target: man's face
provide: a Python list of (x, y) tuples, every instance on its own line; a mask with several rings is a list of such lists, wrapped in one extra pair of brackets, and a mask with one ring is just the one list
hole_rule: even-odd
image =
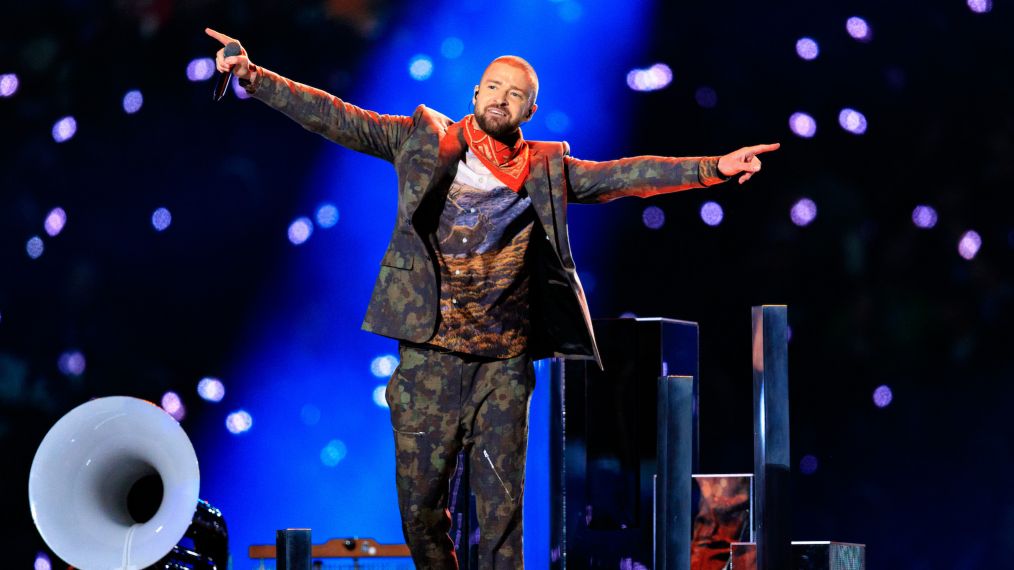
[(531, 103), (534, 87), (531, 78), (523, 69), (506, 63), (494, 62), (487, 69), (482, 78), (474, 99), (475, 107), (474, 115), (481, 129), (496, 139), (515, 132), (522, 123), (530, 119), (538, 106)]

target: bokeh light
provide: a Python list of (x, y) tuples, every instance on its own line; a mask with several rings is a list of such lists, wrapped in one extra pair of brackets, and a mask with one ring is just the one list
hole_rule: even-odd
[(570, 119), (568, 115), (561, 111), (553, 111), (548, 114), (546, 121), (546, 125), (547, 129), (554, 133), (562, 134), (568, 132), (570, 125)]
[(58, 368), (64, 375), (71, 376), (80, 376), (85, 372), (86, 366), (86, 360), (83, 354), (78, 350), (68, 350), (61, 354), (57, 363)]
[(233, 75), (230, 81), (231, 87), (235, 96), (240, 99), (248, 99), (252, 97), (246, 90), (239, 82), (239, 78)]
[(381, 378), (388, 378), (393, 374), (399, 363), (398, 357), (389, 354), (387, 355), (382, 355), (375, 358), (371, 361), (370, 368), (371, 373), (376, 377)]
[(193, 59), (188, 65), (186, 69), (186, 74), (189, 80), (195, 82), (204, 81), (212, 77), (216, 70), (215, 62), (209, 57)]
[(848, 108), (843, 108), (839, 115), (839, 123), (843, 129), (854, 134), (862, 134), (866, 132), (867, 128), (867, 121), (864, 115), (858, 111)]
[(808, 198), (802, 198), (795, 203), (791, 208), (790, 213), (791, 220), (798, 226), (806, 226), (813, 222), (817, 214), (817, 207), (814, 201)]
[(301, 420), (305, 425), (310, 426), (315, 425), (319, 423), (322, 414), (320, 408), (312, 404), (306, 404), (301, 408), (300, 415)]
[(60, 119), (52, 126), (52, 137), (57, 143), (61, 143), (71, 139), (76, 134), (77, 126), (76, 120), (71, 115)]
[(936, 224), (938, 220), (938, 215), (936, 211), (933, 207), (926, 205), (917, 205), (912, 212), (912, 220), (915, 225), (920, 228), (927, 229), (933, 228)]
[(874, 390), (873, 395), (873, 401), (876, 406), (880, 408), (884, 408), (892, 402), (893, 398), (892, 390), (886, 385), (881, 385)]
[(429, 56), (422, 54), (417, 54), (410, 59), (408, 68), (410, 76), (417, 81), (423, 81), (431, 77), (434, 70), (433, 62)]
[(958, 251), (961, 256), (967, 260), (973, 259), (977, 254), (981, 248), (982, 242), (981, 236), (974, 230), (967, 230), (962, 236), (958, 245)]
[(54, 237), (60, 233), (66, 224), (66, 213), (62, 208), (56, 207), (50, 211), (45, 220), (44, 225), (44, 229), (49, 236)]
[(11, 97), (17, 92), (19, 85), (19, 80), (16, 74), (4, 74), (0, 76), (0, 97)]
[(570, 0), (563, 0), (558, 9), (558, 13), (561, 19), (567, 22), (575, 22), (581, 18), (583, 14), (583, 8), (581, 4), (576, 1)]
[(155, 230), (161, 232), (167, 229), (172, 224), (172, 216), (170, 212), (167, 208), (161, 207), (154, 211), (151, 217), (151, 223)]
[(808, 61), (813, 60), (819, 56), (819, 46), (816, 41), (808, 37), (803, 37), (796, 41), (796, 51), (798, 56), (803, 59)]
[(808, 454), (801, 458), (799, 467), (800, 471), (803, 475), (812, 475), (818, 470), (818, 461), (816, 457)]
[(455, 59), (462, 55), (464, 48), (464, 44), (460, 38), (451, 36), (451, 37), (445, 38), (441, 44), (441, 54), (448, 59)]
[(338, 208), (332, 204), (325, 203), (318, 208), (315, 216), (318, 225), (325, 229), (333, 227), (339, 220), (340, 216)]
[(225, 392), (224, 384), (218, 378), (210, 377), (205, 377), (198, 382), (197, 391), (200, 397), (205, 400), (211, 402), (219, 402), (224, 398)]
[(344, 442), (335, 438), (329, 442), (322, 450), (320, 454), (321, 460), (323, 464), (329, 467), (333, 467), (337, 465), (347, 456), (347, 448)]
[(713, 88), (705, 86), (701, 86), (695, 92), (695, 100), (700, 107), (707, 109), (716, 108), (718, 101), (717, 93)]
[(973, 12), (978, 13), (986, 13), (992, 10), (992, 0), (967, 0), (967, 5)]
[(228, 431), (233, 434), (236, 435), (242, 434), (249, 431), (252, 427), (253, 421), (252, 416), (246, 411), (241, 409), (231, 413), (226, 417), (225, 424)]
[(642, 219), (645, 226), (650, 229), (657, 230), (663, 227), (665, 223), (665, 215), (662, 209), (656, 206), (649, 206), (644, 209), (642, 216)]
[(866, 20), (858, 16), (854, 16), (847, 19), (846, 24), (846, 29), (849, 35), (855, 39), (860, 41), (867, 42), (872, 39), (872, 30)]
[(39, 258), (44, 253), (44, 243), (40, 236), (34, 236), (28, 240), (26, 244), (26, 252), (30, 258), (35, 259)]
[(386, 399), (386, 394), (387, 384), (382, 384), (375, 387), (372, 393), (372, 398), (374, 402), (377, 406), (385, 409), (389, 408)]
[(52, 570), (52, 566), (51, 561), (49, 557), (46, 553), (39, 552), (36, 557), (33, 565), (34, 570)]
[(724, 212), (722, 207), (717, 202), (709, 201), (703, 204), (700, 210), (700, 216), (703, 222), (710, 226), (716, 226), (720, 224), (724, 217)]
[(179, 395), (172, 391), (168, 391), (161, 397), (161, 407), (171, 416), (178, 421), (182, 421), (186, 414), (185, 407)]
[(646, 69), (634, 69), (627, 73), (627, 86), (636, 91), (656, 91), (664, 88), (671, 83), (673, 76), (672, 71), (669, 66), (663, 63), (657, 63)]
[(815, 135), (817, 128), (816, 122), (812, 116), (802, 112), (796, 112), (791, 115), (789, 119), (789, 126), (793, 133), (802, 138), (811, 138)]
[(289, 241), (295, 245), (300, 245), (306, 242), (313, 233), (313, 223), (308, 217), (300, 217), (291, 223), (287, 232)]
[(131, 90), (125, 94), (122, 103), (123, 110), (128, 114), (133, 114), (139, 111), (143, 105), (143, 96), (140, 90)]

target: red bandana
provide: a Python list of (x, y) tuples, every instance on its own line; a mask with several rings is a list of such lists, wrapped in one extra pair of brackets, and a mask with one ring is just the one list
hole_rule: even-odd
[(512, 190), (518, 192), (528, 176), (529, 170), (529, 146), (523, 138), (519, 128), (517, 141), (513, 147), (505, 145), (487, 134), (479, 128), (473, 115), (469, 115), (460, 121), (469, 147), (472, 151), (494, 176)]

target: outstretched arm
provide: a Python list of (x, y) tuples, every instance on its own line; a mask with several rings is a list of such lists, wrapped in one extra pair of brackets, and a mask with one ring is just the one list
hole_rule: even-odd
[[(224, 47), (216, 53), (216, 68), (223, 73), (232, 72), (251, 95), (285, 114), (305, 128), (345, 147), (393, 162), (401, 146), (414, 126), (410, 116), (383, 115), (357, 107), (323, 91), (288, 79), (252, 63), (245, 49), (241, 46), (239, 55), (224, 57)], [(205, 32), (224, 46), (237, 40), (207, 27)]]
[(761, 169), (760, 159), (756, 155), (775, 150), (780, 146), (775, 144), (746, 147), (720, 157), (689, 157), (681, 158), (650, 156), (643, 156), (600, 162), (581, 160), (566, 155), (565, 160), (569, 190), (569, 200), (576, 203), (600, 203), (627, 196), (645, 197), (719, 184), (738, 174), (743, 173), (739, 180), (741, 184)]

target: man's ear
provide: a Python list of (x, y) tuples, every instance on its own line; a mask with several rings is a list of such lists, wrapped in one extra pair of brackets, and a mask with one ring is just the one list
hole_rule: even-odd
[(526, 122), (531, 119), (538, 107), (537, 104), (533, 104), (530, 108), (524, 119)]
[(472, 102), (474, 106), (476, 103), (477, 96), (479, 91), (479, 86), (477, 85), (473, 87), (475, 88), (474, 89)]

